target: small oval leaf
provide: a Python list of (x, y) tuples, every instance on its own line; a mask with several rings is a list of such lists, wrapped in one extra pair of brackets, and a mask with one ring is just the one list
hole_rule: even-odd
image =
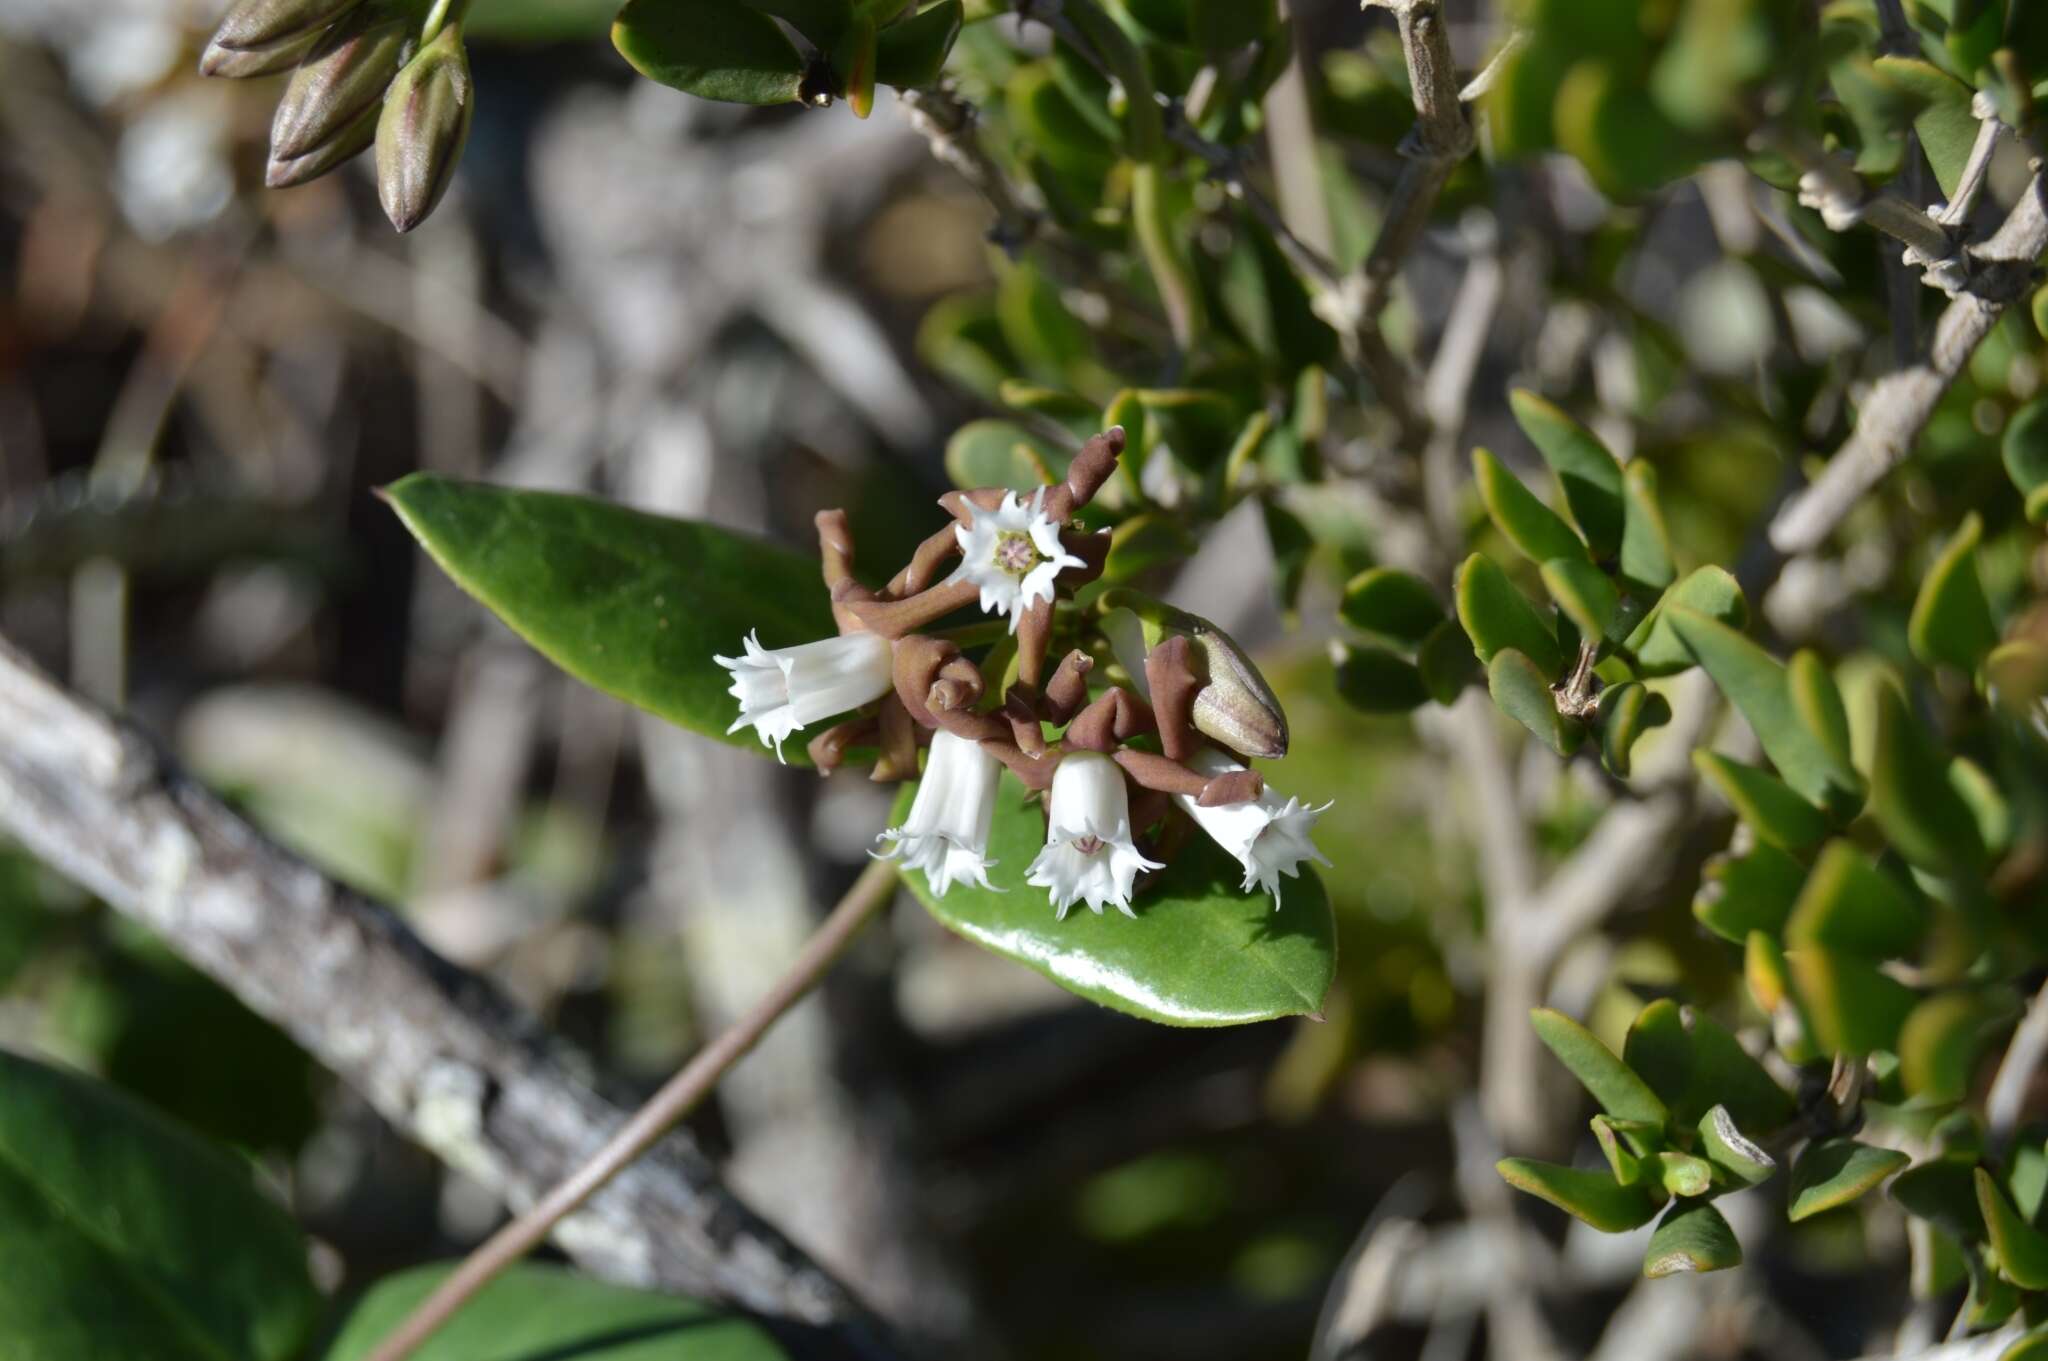
[(1910, 1162), (1910, 1158), (1902, 1152), (1865, 1145), (1850, 1138), (1811, 1142), (1796, 1161), (1791, 1174), (1791, 1199), (1787, 1217), (1795, 1222), (1849, 1203), (1866, 1193)]
[(633, 68), (649, 79), (707, 99), (757, 105), (797, 101), (805, 67), (804, 59), (771, 17), (732, 0), (694, 0), (686, 5), (669, 0), (627, 0), (612, 28), (614, 46)]

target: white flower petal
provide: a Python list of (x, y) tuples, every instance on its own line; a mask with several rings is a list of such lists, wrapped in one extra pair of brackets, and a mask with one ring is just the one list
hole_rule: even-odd
[(780, 760), (782, 743), (796, 730), (879, 699), (892, 686), (892, 648), (888, 641), (870, 633), (860, 632), (782, 649), (764, 649), (753, 631), (744, 639), (744, 655), (737, 658), (718, 656), (713, 659), (732, 673), (734, 682), (727, 692), (740, 701), (740, 713), (728, 733), (752, 726)]
[(934, 735), (925, 771), (904, 825), (884, 831), (877, 839), (892, 842), (888, 851), (874, 853), (880, 858), (896, 858), (907, 868), (923, 870), (934, 893), (942, 897), (954, 882), (972, 882), (991, 889), (986, 870), (994, 863), (986, 857), (1001, 766), (976, 743), (942, 730)]
[[(954, 527), (962, 559), (943, 584), (971, 581), (979, 590), (979, 607), (986, 613), (1009, 616), (1011, 632), (1016, 630), (1021, 614), (1037, 601), (1054, 599), (1056, 577), (1062, 570), (1084, 566), (1083, 560), (1065, 551), (1059, 539), (1059, 526), (1042, 512), (1043, 490), (1022, 501), (1014, 491), (1006, 493), (996, 508), (987, 511), (970, 504), (966, 509), (967, 521)], [(1005, 565), (998, 560), (1007, 545), (1020, 538), (1028, 545), (1030, 562)]]
[(1061, 920), (1075, 903), (1083, 901), (1099, 915), (1107, 903), (1133, 917), (1130, 902), (1138, 872), (1163, 868), (1137, 851), (1129, 819), (1128, 795), (1122, 771), (1110, 758), (1096, 753), (1076, 752), (1064, 756), (1055, 772), (1047, 804), (1048, 840), (1026, 874), (1029, 885), (1048, 889)]
[[(1310, 838), (1315, 822), (1331, 805), (1312, 807), (1293, 797), (1284, 800), (1269, 787), (1257, 801), (1204, 809), (1193, 796), (1175, 795), (1176, 801), (1216, 843), (1240, 862), (1244, 870), (1243, 890), (1262, 889), (1273, 897), (1276, 911), (1281, 903), (1281, 876), (1298, 877), (1300, 864), (1309, 859), (1326, 866), (1330, 864)], [(1211, 747), (1198, 752), (1188, 763), (1201, 774), (1212, 777), (1247, 767)]]

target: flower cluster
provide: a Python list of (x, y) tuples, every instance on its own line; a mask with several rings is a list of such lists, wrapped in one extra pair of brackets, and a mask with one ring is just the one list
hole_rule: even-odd
[[(1003, 488), (951, 493), (940, 501), (955, 522), (926, 540), (899, 574), (878, 591), (855, 579), (846, 516), (836, 510), (818, 516), (821, 550), (839, 636), (773, 650), (748, 636), (741, 655), (715, 659), (731, 673), (740, 711), (731, 731), (752, 727), (778, 754), (792, 733), (835, 715), (854, 714), (814, 739), (807, 750), (822, 772), (871, 751), (877, 781), (917, 778), (920, 748), (928, 748), (920, 784), (903, 824), (881, 833), (884, 855), (922, 872), (936, 895), (963, 881), (990, 888), (988, 847), (1004, 768), (1043, 798), (1048, 834), (1024, 881), (1046, 891), (1061, 918), (1078, 902), (1099, 914), (1109, 904), (1130, 915), (1140, 873), (1162, 869), (1175, 815), (1183, 815), (1243, 865), (1243, 888), (1280, 898), (1280, 879), (1320, 856), (1310, 836), (1321, 809), (1270, 792), (1247, 758), (1275, 759), (1287, 750), (1287, 723), (1270, 689), (1234, 642), (1205, 622), (1138, 599), (1141, 608), (1085, 611), (1070, 605), (1075, 591), (1101, 576), (1109, 535), (1085, 530), (1072, 519), (1115, 471), (1126, 437), (1115, 427), (1084, 444), (1063, 482), (1023, 495)], [(1008, 620), (1008, 634), (975, 661), (955, 638), (928, 630), (953, 613), (973, 606)], [(1121, 668), (1129, 684), (1090, 685), (1106, 662)], [(1070, 647), (1047, 673), (1056, 636)], [(984, 671), (1009, 681), (992, 689)]]

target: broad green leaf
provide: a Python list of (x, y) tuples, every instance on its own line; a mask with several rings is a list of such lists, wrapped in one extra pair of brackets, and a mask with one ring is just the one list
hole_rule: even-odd
[(1645, 733), (1670, 721), (1672, 713), (1668, 700), (1637, 682), (1627, 682), (1604, 690), (1599, 701), (1599, 724), (1603, 764), (1616, 778), (1627, 779), (1631, 771), (1633, 746)]
[(1579, 721), (1560, 714), (1546, 676), (1523, 654), (1510, 648), (1497, 652), (1488, 668), (1488, 687), (1495, 704), (1561, 757), (1570, 755), (1584, 738), (1584, 727)]
[(1726, 1028), (1692, 1007), (1683, 1008), (1666, 998), (1648, 1004), (1631, 1024), (1624, 1050), (1623, 1061), (1654, 1090), (1678, 1126), (1693, 1127), (1713, 1105), (1722, 1104), (1741, 1127), (1761, 1133), (1777, 1129), (1793, 1116), (1793, 1102)]
[(1760, 841), (1738, 856), (1727, 853), (1710, 858), (1703, 869), (1701, 887), (1693, 902), (1694, 917), (1709, 929), (1732, 943), (1743, 944), (1753, 930), (1780, 935), (1804, 883), (1808, 868), (1779, 847)]
[(1801, 648), (1787, 663), (1787, 685), (1794, 709), (1802, 722), (1840, 762), (1853, 766), (1851, 731), (1844, 700), (1831, 672), (1815, 651)]
[(877, 36), (875, 81), (899, 88), (917, 88), (937, 81), (963, 24), (964, 10), (961, 0), (942, 0), (938, 3), (882, 30)]
[(1669, 589), (1631, 634), (1624, 647), (1635, 656), (1637, 672), (1645, 678), (1671, 675), (1691, 668), (1695, 664), (1693, 655), (1666, 619), (1666, 612), (1675, 606), (1691, 609), (1738, 630), (1748, 625), (1747, 601), (1732, 575), (1716, 565), (1695, 570)]
[(1746, 824), (1768, 843), (1792, 852), (1803, 851), (1824, 839), (1830, 830), (1826, 818), (1773, 774), (1714, 752), (1701, 750), (1693, 753), (1695, 767)]
[(1556, 677), (1564, 667), (1564, 656), (1553, 631), (1495, 563), (1483, 554), (1472, 554), (1459, 569), (1454, 587), (1458, 617), (1480, 661), (1489, 665), (1502, 650), (1515, 650), (1531, 661), (1547, 677)]
[(1913, 991), (1860, 956), (1816, 948), (1788, 949), (1784, 957), (1803, 1016), (1816, 1042), (1825, 1052), (1854, 1057), (1896, 1048), (1901, 1027), (1918, 1000)]
[(1593, 58), (1574, 64), (1559, 87), (1553, 113), (1559, 148), (1580, 161), (1601, 191), (1623, 198), (1644, 197), (1696, 170), (1704, 156), (1702, 144), (1669, 118), (1635, 76)]
[(1306, 579), (1307, 569), (1316, 548), (1315, 537), (1306, 524), (1278, 500), (1269, 497), (1260, 500), (1260, 510), (1274, 565), (1274, 585), (1277, 602), (1283, 610), (1291, 615), (1296, 608)]
[(1182, 561), (1191, 556), (1199, 545), (1184, 523), (1178, 518), (1147, 512), (1133, 516), (1119, 524), (1112, 533), (1102, 579), (1111, 583), (1125, 582), (1153, 568)]
[(1913, 124), (1944, 196), (1955, 196), (1977, 135), (1978, 121), (1971, 112), (1973, 92), (1968, 86), (1923, 59), (1889, 55), (1876, 58), (1872, 67), (1882, 82), (1911, 101), (1916, 109)]
[(1407, 713), (1428, 702), (1431, 697), (1420, 670), (1415, 664), (1387, 649), (1375, 646), (1343, 647), (1336, 665), (1337, 691), (1344, 700), (1364, 712), (1390, 714)]
[(1890, 875), (1878, 868), (1850, 841), (1831, 841), (1820, 853), (1783, 932), (1788, 948), (1815, 947), (1852, 954), (1873, 961), (1903, 957), (1915, 950), (1925, 934), (1930, 920), (1925, 904)]
[(2015, 1341), (2000, 1354), (1998, 1361), (2043, 1361), (2048, 1358), (2048, 1322), (2032, 1328)]
[(1616, 1234), (1640, 1227), (1654, 1217), (1666, 1198), (1661, 1187), (1647, 1180), (1632, 1186), (1621, 1186), (1610, 1173), (1580, 1169), (1523, 1158), (1508, 1158), (1497, 1163), (1497, 1171), (1511, 1186), (1555, 1205), (1597, 1230)]
[(1088, 182), (1099, 182), (1118, 160), (1117, 146), (1098, 131), (1059, 85), (1050, 61), (1043, 60), (1019, 65), (1003, 89), (1003, 108), (1016, 125), (1018, 137), (1055, 169)]
[(1637, 1122), (1660, 1130), (1669, 1119), (1669, 1110), (1651, 1087), (1584, 1026), (1559, 1011), (1539, 1009), (1531, 1013), (1532, 1024), (1547, 1047), (1593, 1096), (1606, 1114), (1618, 1121)]
[(1976, 1194), (1974, 1180), (1976, 1154), (1962, 1156), (1942, 1155), (1900, 1173), (1887, 1188), (1889, 1196), (1912, 1216), (1925, 1219), (1966, 1243), (1982, 1242), (1988, 1234)]
[(1548, 400), (1524, 388), (1510, 392), (1510, 404), (1517, 422), (1557, 476), (1571, 515), (1596, 561), (1615, 559), (1622, 551), (1627, 513), (1622, 466), (1596, 436)]
[(1664, 611), (1673, 630), (1751, 726), (1781, 778), (1803, 798), (1842, 823), (1859, 811), (1864, 795), (1861, 777), (1804, 722), (1793, 702), (1784, 667), (1753, 642), (1727, 625), (1689, 609), (1674, 607)]
[[(760, 742), (751, 732), (725, 734), (738, 712), (729, 676), (712, 658), (737, 653), (750, 629), (771, 649), (834, 635), (828, 597), (814, 561), (760, 540), (704, 523), (657, 517), (591, 498), (495, 487), (419, 473), (392, 485), (386, 497), (421, 544), (453, 579), (559, 666), (600, 690), (694, 731), (753, 748)], [(790, 759), (801, 759), (801, 742), (789, 748)]]
[(1019, 424), (998, 419), (975, 420), (959, 428), (948, 442), (945, 457), (946, 472), (957, 488), (1001, 487), (1025, 493), (1060, 480), (1071, 458)]
[(1425, 685), (1435, 702), (1447, 706), (1455, 702), (1466, 687), (1479, 676), (1479, 664), (1472, 642), (1459, 620), (1452, 618), (1437, 627), (1424, 639), (1416, 659)]
[(1009, 348), (1030, 371), (1055, 384), (1070, 385), (1086, 377), (1085, 359), (1092, 353), (1092, 342), (1086, 326), (1071, 312), (1058, 289), (1027, 259), (1001, 267), (994, 314)]
[(649, 79), (707, 99), (759, 105), (797, 101), (805, 69), (804, 59), (771, 17), (734, 0), (694, 0), (686, 5), (669, 0), (627, 0), (612, 28), (613, 44), (628, 63)]
[(288, 1216), (255, 1188), (249, 1168), (110, 1087), (0, 1051), (0, 1355), (25, 1359), (147, 1358), (151, 1361), (293, 1361), (309, 1342), (322, 1304), (307, 1274), (305, 1245)]
[(785, 20), (822, 52), (832, 52), (838, 48), (854, 12), (854, 0), (742, 0), (748, 7)]
[(1796, 1222), (1852, 1202), (1907, 1165), (1911, 1158), (1895, 1150), (1876, 1148), (1848, 1138), (1811, 1142), (1796, 1160), (1791, 1173), (1789, 1219)]
[[(2036, 500), (2035, 493), (2048, 485), (2048, 397), (2039, 397), (2025, 405), (2008, 421), (2002, 441), (2002, 457), (2009, 476), (2024, 498), (2029, 518), (2038, 522), (2048, 518), (2048, 500)], [(2042, 298), (2048, 298), (2048, 288), (2037, 295), (2037, 308)]]
[(1741, 1130), (1724, 1105), (1714, 1105), (1697, 1122), (1701, 1149), (1705, 1156), (1732, 1181), (1747, 1186), (1760, 1184), (1774, 1174), (1777, 1164), (1770, 1154), (1749, 1139)]
[(2000, 639), (1976, 566), (1976, 550), (1981, 537), (1981, 521), (1973, 512), (1946, 544), (1924, 578), (1909, 621), (1908, 635), (1914, 654), (1929, 665), (1947, 664), (1971, 674)]
[(1641, 1181), (1646, 1171), (1644, 1159), (1656, 1150), (1663, 1137), (1663, 1127), (1640, 1121), (1618, 1121), (1604, 1113), (1591, 1117), (1590, 1126), (1618, 1184), (1632, 1187)]
[[(742, 1316), (724, 1313), (690, 1299), (610, 1285), (552, 1266), (522, 1262), (492, 1281), (412, 1355), (416, 1361), (675, 1361), (783, 1361), (791, 1355), (765, 1329)], [(361, 1361), (453, 1270), (453, 1263), (418, 1267), (381, 1281), (356, 1305), (324, 1361)]]
[(1690, 1272), (1704, 1272), (1731, 1268), (1742, 1263), (1741, 1247), (1727, 1221), (1710, 1202), (1675, 1202), (1654, 1229), (1645, 1255), (1644, 1276), (1654, 1278)]
[(1676, 577), (1674, 552), (1659, 502), (1656, 467), (1638, 458), (1624, 467), (1625, 523), (1620, 555), (1621, 578), (1643, 591), (1653, 593), (1666, 589)]
[(1978, 840), (1991, 855), (2001, 855), (2010, 849), (2015, 826), (2013, 810), (2005, 795), (1982, 768), (1966, 758), (1958, 756), (1950, 760), (1946, 773), (1947, 781), (1970, 814), (1976, 825)]
[(593, 41), (602, 37), (613, 21), (618, 7), (614, 0), (497, 0), (478, 7), (464, 20), (464, 38), (471, 40), (517, 43), (552, 43)]
[[(1003, 779), (989, 846), (992, 891), (956, 883), (944, 896), (933, 895), (921, 871), (905, 874), (912, 893), (943, 925), (980, 945), (1031, 967), (1074, 993), (1117, 1010), (1175, 1026), (1220, 1026), (1319, 1012), (1334, 973), (1336, 929), (1322, 885), (1312, 868), (1284, 882), (1280, 908), (1267, 893), (1241, 891), (1242, 867), (1205, 837), (1193, 832), (1156, 879), (1140, 888), (1131, 919), (1112, 909), (1098, 915), (1079, 905), (1060, 921), (1044, 890), (1025, 884), (1028, 867), (1045, 842), (1044, 819), (1019, 782)], [(915, 794), (913, 785), (898, 800), (895, 819), (900, 822)]]
[(1713, 1184), (1713, 1164), (1701, 1157), (1676, 1151), (1666, 1150), (1657, 1155), (1660, 1184), (1673, 1196), (1694, 1197), (1707, 1194)]
[(1609, 637), (1611, 633), (1626, 633), (1626, 625), (1617, 627), (1616, 620), (1619, 594), (1612, 580), (1603, 572), (1582, 557), (1550, 559), (1541, 565), (1540, 572), (1546, 588), (1564, 615), (1572, 621), (1582, 637), (1597, 640)]
[(1958, 1102), (1968, 1093), (1979, 1056), (1990, 1041), (2011, 1020), (2018, 1006), (2010, 991), (1999, 989), (1959, 989), (1938, 993), (1919, 1003), (1902, 1025), (1899, 1040), (1900, 1077), (1908, 1093), (1933, 1103)]
[(1391, 567), (1373, 567), (1361, 572), (1346, 585), (1340, 609), (1345, 621), (1363, 631), (1411, 645), (1420, 645), (1447, 617), (1431, 588), (1416, 575)]
[(1517, 477), (1484, 448), (1473, 449), (1474, 478), (1481, 498), (1493, 523), (1526, 557), (1539, 564), (1554, 558), (1587, 557), (1587, 547), (1565, 521), (1528, 490)]
[(1916, 866), (1934, 873), (1971, 874), (1984, 867), (1986, 850), (1975, 813), (1949, 778), (1949, 765), (1907, 709), (1904, 697), (1890, 684), (1877, 686), (1878, 721), (1876, 747), (1872, 769), (1870, 809), (1901, 855)]
[(2016, 1285), (2027, 1290), (2048, 1289), (2048, 1236), (2022, 1218), (1988, 1173), (1979, 1167), (1973, 1177), (1979, 1208), (2002, 1275)]

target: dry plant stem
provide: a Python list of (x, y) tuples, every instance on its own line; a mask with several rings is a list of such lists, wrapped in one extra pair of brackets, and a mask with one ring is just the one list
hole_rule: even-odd
[(708, 1044), (578, 1170), (480, 1246), (378, 1346), (369, 1361), (404, 1361), (483, 1287), (538, 1246), (560, 1222), (641, 1157), (702, 1102), (723, 1075), (741, 1060), (777, 1021), (814, 988), (860, 930), (891, 900), (898, 876), (894, 862), (877, 860), (869, 866), (799, 953), (784, 976), (756, 1006)]
[(1440, 192), (1456, 164), (1475, 147), (1475, 135), (1461, 103), (1455, 65), (1438, 0), (1368, 0), (1372, 4), (1391, 10), (1397, 18), (1418, 120), (1400, 148), (1405, 161), (1387, 207), (1381, 231), (1365, 263), (1362, 302), (1366, 319), (1376, 322), (1391, 299), (1391, 286), (1406, 258), (1419, 239)]
[(1881, 479), (1906, 458), (1945, 393), (2011, 302), (2022, 296), (2031, 283), (2035, 262), (2048, 247), (2048, 209), (2041, 177), (2036, 175), (1999, 231), (1987, 242), (1970, 250), (1978, 264), (1971, 291), (1957, 296), (1944, 311), (1920, 361), (1877, 382), (1861, 406), (1854, 431), (1809, 489), (1789, 500), (1771, 524), (1770, 543), (1777, 552), (1789, 557), (1814, 551)]
[(1986, 1098), (1987, 1147), (1995, 1156), (2003, 1153), (2019, 1125), (2027, 1094), (2048, 1052), (2048, 984), (2032, 1000), (2009, 1043)]
[[(573, 1169), (627, 1114), (588, 1086), (590, 1063), (511, 1005), (485, 981), (434, 955), (390, 909), (346, 889), (278, 847), (159, 755), (148, 739), (67, 692), (0, 641), (0, 830), (122, 912), (283, 1029), (405, 1134), (506, 1201), (528, 1203)], [(849, 1354), (888, 1361), (900, 1353), (839, 1284), (726, 1189), (687, 1135), (678, 1133), (559, 1228), (558, 1242), (586, 1271), (618, 1282), (686, 1293), (828, 1330)]]

